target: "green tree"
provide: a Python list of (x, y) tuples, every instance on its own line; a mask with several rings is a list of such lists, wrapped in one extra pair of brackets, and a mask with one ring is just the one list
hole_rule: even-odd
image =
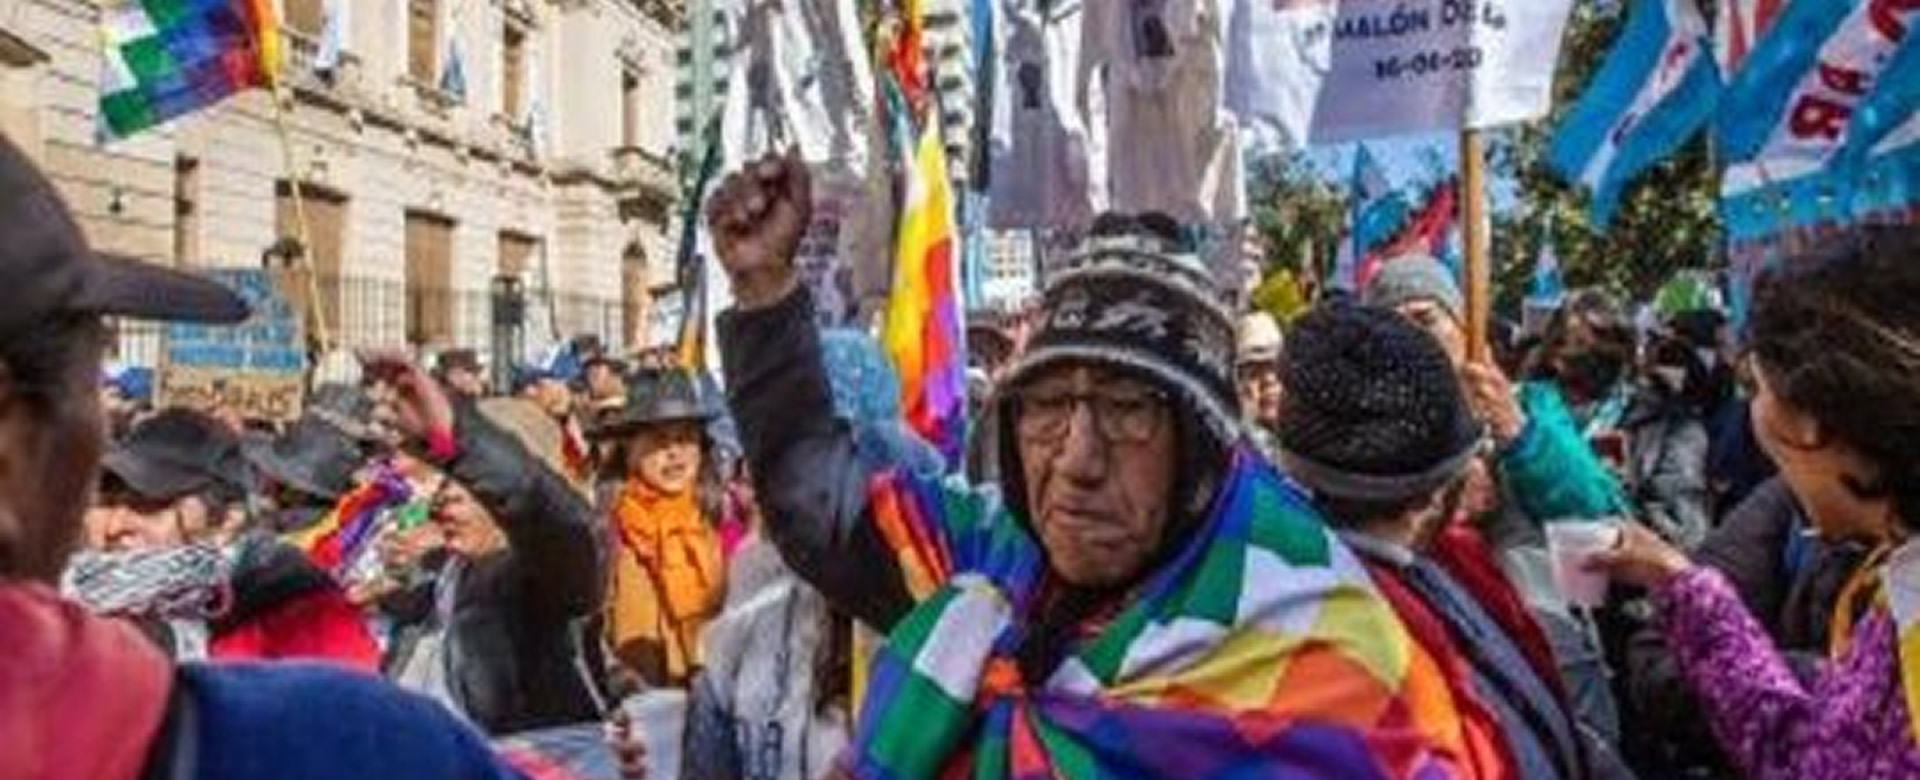
[(1339, 240), (1344, 231), (1346, 203), (1344, 191), (1328, 182), (1316, 172), (1306, 154), (1299, 150), (1265, 157), (1252, 163), (1248, 176), (1250, 208), (1255, 228), (1263, 238), (1266, 252), (1262, 265), (1265, 270), (1283, 269), (1323, 278), (1329, 268)]
[(1602, 233), (1588, 221), (1590, 199), (1582, 189), (1565, 184), (1547, 169), (1544, 160), (1553, 131), (1589, 84), (1624, 24), (1624, 12), (1599, 10), (1594, 3), (1576, 3), (1555, 82), (1555, 111), (1548, 119), (1489, 134), (1489, 171), (1518, 181), (1518, 207), (1495, 217), (1491, 249), (1498, 302), (1510, 311), (1525, 293), (1543, 240), (1551, 237), (1568, 287), (1596, 286), (1643, 300), (1678, 269), (1714, 266), (1720, 262), (1720, 233), (1716, 212), (1717, 174), (1703, 133), (1678, 153), (1640, 176), (1625, 189), (1611, 225)]

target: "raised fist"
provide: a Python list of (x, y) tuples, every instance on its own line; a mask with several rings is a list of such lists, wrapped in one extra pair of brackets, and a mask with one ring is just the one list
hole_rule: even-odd
[(783, 300), (797, 285), (798, 276), (793, 260), (811, 217), (811, 185), (807, 169), (794, 150), (784, 155), (767, 155), (725, 178), (707, 204), (707, 219), (719, 261), (732, 282), (734, 298), (743, 309), (765, 308)]

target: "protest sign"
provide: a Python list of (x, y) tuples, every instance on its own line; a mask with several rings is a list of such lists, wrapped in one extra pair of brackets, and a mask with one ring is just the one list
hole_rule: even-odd
[(228, 286), (246, 300), (253, 312), (249, 320), (234, 326), (171, 324), (166, 330), (157, 400), (163, 406), (231, 410), (248, 419), (288, 421), (301, 414), (306, 362), (302, 320), (287, 291), (286, 279), (278, 272), (256, 269), (218, 269), (203, 274)]
[(1490, 127), (1540, 118), (1550, 109), (1553, 77), (1572, 0), (1236, 0), (1229, 27), (1228, 107), (1249, 121), (1277, 127), (1292, 145), (1328, 143), (1429, 131)]

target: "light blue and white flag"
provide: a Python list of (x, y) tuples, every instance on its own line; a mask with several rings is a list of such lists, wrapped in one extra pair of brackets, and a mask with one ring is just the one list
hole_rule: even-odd
[(313, 69), (324, 78), (331, 79), (339, 67), (341, 61), (350, 20), (351, 3), (346, 0), (327, 0), (323, 8), (324, 19)]
[(1712, 52), (1707, 23), (1694, 0), (1636, 0), (1621, 38), (1608, 55), (1592, 85), (1566, 117), (1549, 147), (1548, 165), (1563, 179), (1585, 185), (1592, 193), (1592, 223), (1603, 228), (1610, 222), (1626, 183), (1677, 150), (1712, 117), (1720, 91), (1720, 77)]
[(1913, 121), (1920, 108), (1920, 35), (1908, 35), (1887, 64), (1878, 80), (1879, 86), (1861, 106), (1850, 124), (1840, 155), (1839, 168), (1856, 171), (1887, 140)]
[(1722, 154), (1728, 162), (1802, 163), (1812, 170), (1825, 166), (1839, 151), (1860, 108), (1884, 81), (1903, 43), (1920, 23), (1920, 4), (1887, 0), (1798, 0), (1787, 7), (1725, 92), (1717, 130)]
[(1540, 251), (1536, 258), (1530, 289), (1525, 299), (1529, 302), (1549, 307), (1557, 308), (1564, 299), (1565, 289), (1560, 262), (1554, 247), (1553, 231), (1550, 225), (1543, 233)]
[(1783, 11), (1724, 96), (1718, 131), (1723, 155), (1729, 163), (1723, 179), (1721, 213), (1729, 239), (1735, 243), (1777, 240), (1779, 236), (1904, 213), (1920, 198), (1920, 127), (1908, 102), (1919, 63), (1913, 32), (1920, 24), (1920, 4), (1887, 0), (1797, 0)]
[(439, 89), (454, 98), (457, 102), (464, 103), (467, 97), (467, 88), (461, 51), (457, 35), (449, 34), (446, 47), (446, 60), (440, 75)]

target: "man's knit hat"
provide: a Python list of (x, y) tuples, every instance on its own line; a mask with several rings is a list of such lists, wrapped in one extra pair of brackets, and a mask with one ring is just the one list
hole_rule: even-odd
[(1284, 362), (1283, 376), (1289, 394), (1278, 425), (1281, 468), (1317, 493), (1344, 499), (1389, 502), (1415, 498), (1446, 485), (1466, 468), (1482, 437), (1482, 430), (1468, 406), (1449, 357), (1429, 335), (1390, 310), (1336, 304), (1313, 311), (1298, 322)]
[(1435, 259), (1422, 255), (1416, 255), (1387, 260), (1366, 287), (1363, 298), (1365, 304), (1386, 309), (1394, 309), (1413, 301), (1428, 300), (1435, 302), (1448, 312), (1456, 322), (1464, 321), (1464, 298), (1452, 271)]
[(1079, 362), (1109, 366), (1133, 372), (1172, 395), (1177, 409), (1191, 410), (1215, 440), (1227, 446), (1236, 440), (1240, 416), (1234, 382), (1235, 324), (1203, 259), (1171, 237), (1158, 234), (1150, 223), (1106, 220), (1107, 233), (1098, 226), (1081, 251), (1050, 273), (1041, 309), (1027, 347), (1007, 373), (1006, 387), (1017, 387), (1055, 365)]

